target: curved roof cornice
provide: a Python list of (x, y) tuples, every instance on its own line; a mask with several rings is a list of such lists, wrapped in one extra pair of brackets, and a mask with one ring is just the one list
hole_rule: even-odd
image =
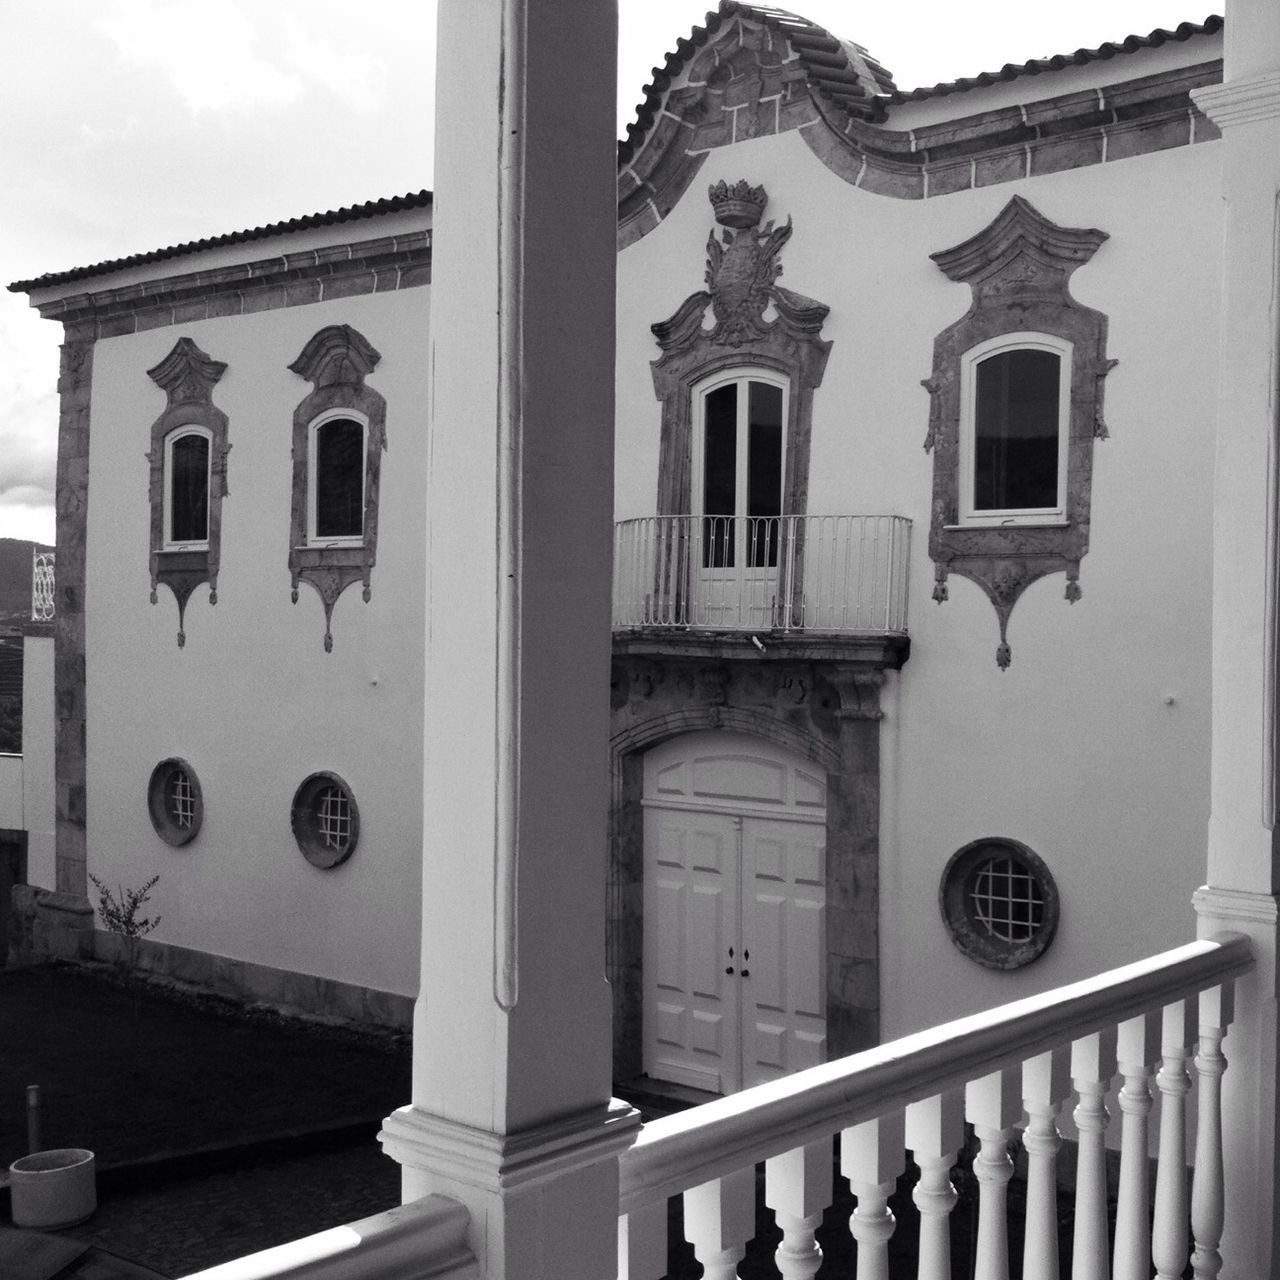
[(852, 185), (892, 198), (918, 199), (1214, 139), (1219, 133), (1188, 97), (1191, 89), (1221, 81), (1221, 62), (1215, 47), (1205, 48), (1205, 61), (1079, 92), (1071, 92), (914, 129), (893, 129), (892, 112), (896, 105), (1088, 63), (1221, 32), (1223, 20), (1214, 18), (1018, 66), (905, 94), (896, 89), (889, 73), (862, 47), (839, 39), (815, 23), (778, 9), (725, 0), (670, 54), (655, 76), (619, 150), (619, 248), (635, 242), (659, 223), (682, 197), (711, 150), (749, 138), (796, 130), (825, 165)]

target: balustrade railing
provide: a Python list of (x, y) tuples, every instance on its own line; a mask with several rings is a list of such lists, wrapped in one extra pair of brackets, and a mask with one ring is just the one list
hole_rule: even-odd
[(43, 622), (52, 621), (54, 617), (55, 555), (52, 551), (40, 551), (33, 548), (32, 563), (32, 583), (31, 616), (32, 621)]
[(644, 517), (619, 522), (615, 528), (613, 622), (616, 628), (646, 627), (739, 630), (807, 629), (840, 632), (892, 633), (905, 631), (910, 520), (899, 516), (785, 516), (781, 517), (681, 516)]
[(300, 1239), (191, 1274), (185, 1280), (357, 1280), (477, 1280), (482, 1274), (465, 1240), (469, 1214), (461, 1204), (442, 1196), (431, 1195), (373, 1216)]
[[(950, 1177), (970, 1122), (980, 1146), (973, 1163), (979, 1198), (974, 1275), (982, 1280), (1008, 1280), (1009, 1258), (1006, 1191), (1014, 1170), (1008, 1147), (1023, 1116), (1027, 1179), (1022, 1275), (1028, 1280), (1055, 1280), (1058, 1275), (1057, 1118), (1074, 1091), (1078, 1148), (1071, 1280), (1130, 1280), (1181, 1277), (1189, 1259), (1198, 1280), (1217, 1276), (1223, 1216), (1220, 1083), (1226, 1063), (1220, 1047), (1231, 1019), (1234, 978), (1254, 967), (1248, 940), (1230, 935), (1194, 943), (1080, 983), (953, 1022), (647, 1124), (621, 1159), (619, 1271), (624, 1280), (656, 1280), (667, 1271), (667, 1198), (682, 1194), (686, 1236), (708, 1280), (731, 1280), (755, 1230), (756, 1165), (763, 1163), (765, 1200), (783, 1233), (774, 1261), (783, 1280), (808, 1280), (823, 1261), (816, 1232), (833, 1195), (833, 1138), (838, 1137), (840, 1169), (857, 1201), (849, 1229), (856, 1244), (857, 1280), (888, 1280), (888, 1245), (897, 1225), (887, 1203), (911, 1151), (920, 1172), (913, 1198), (919, 1212), (918, 1272), (922, 1280), (950, 1278), (950, 1216), (958, 1198)], [(1116, 1101), (1123, 1118), (1114, 1256), (1109, 1257), (1105, 1164), (1106, 1097), (1118, 1072), (1123, 1082)], [(1147, 1135), (1153, 1078), (1161, 1099), (1159, 1156), (1152, 1222)], [(1188, 1203), (1186, 1098), (1192, 1086), (1188, 1065), (1194, 1064), (1199, 1096), (1193, 1189)]]

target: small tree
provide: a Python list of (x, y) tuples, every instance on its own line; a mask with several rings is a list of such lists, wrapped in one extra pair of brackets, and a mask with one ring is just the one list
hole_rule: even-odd
[(139, 911), (149, 900), (151, 891), (158, 881), (159, 875), (153, 876), (139, 888), (126, 891), (118, 884), (116, 893), (90, 872), (89, 877), (99, 894), (99, 910), (104, 926), (109, 932), (133, 939), (145, 936), (154, 930), (162, 919), (158, 915), (154, 919), (139, 916)]
[[(122, 973), (127, 968), (132, 970), (136, 958), (137, 940), (152, 932), (160, 924), (161, 917), (144, 917), (138, 914), (149, 900), (151, 891), (158, 881), (158, 875), (153, 876), (140, 887), (126, 891), (119, 883), (115, 892), (90, 872), (89, 877), (99, 894), (99, 910), (105, 929), (126, 939), (118, 963)], [(135, 974), (130, 972), (126, 979), (132, 991), (133, 1019), (133, 1076), (139, 1076), (140, 1038), (139, 992)]]

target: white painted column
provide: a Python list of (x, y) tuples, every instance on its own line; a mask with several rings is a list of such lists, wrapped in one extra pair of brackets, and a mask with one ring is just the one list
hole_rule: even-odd
[(637, 1117), (611, 1098), (610, 1006), (604, 971), (614, 359), (616, 5), (603, 0), (439, 0), (437, 118), (428, 430), (426, 675), (421, 986), (415, 1016), (412, 1102), (384, 1124), (384, 1146), (402, 1165), (405, 1200), (436, 1191), (461, 1201), (471, 1213), (469, 1242), (489, 1280), (597, 1280), (617, 1268), (617, 1149), (630, 1139)]
[(1222, 321), (1218, 367), (1219, 394), (1215, 470), (1211, 807), (1206, 887), (1196, 895), (1202, 937), (1227, 929), (1249, 934), (1260, 964), (1237, 988), (1238, 1007), (1227, 1051), (1239, 1069), (1226, 1075), (1223, 1100), (1227, 1204), (1222, 1249), (1225, 1278), (1276, 1274), (1279, 1183), (1277, 1179), (1276, 971), (1278, 862), (1276, 837), (1277, 575), (1277, 316), (1280, 228), (1280, 6), (1273, 0), (1227, 0), (1224, 83), (1194, 92), (1196, 102), (1219, 128), (1225, 222)]

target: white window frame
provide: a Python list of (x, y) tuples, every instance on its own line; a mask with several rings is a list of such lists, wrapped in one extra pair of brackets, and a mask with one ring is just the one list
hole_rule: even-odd
[[(306, 545), (312, 547), (360, 547), (364, 545), (368, 522), (367, 498), (368, 474), (368, 444), (369, 422), (367, 415), (351, 408), (339, 407), (322, 413), (310, 422), (307, 429), (307, 504)], [(316, 531), (316, 500), (318, 447), (317, 441), (320, 428), (334, 420), (346, 420), (355, 422), (361, 426), (361, 468), (360, 487), (362, 506), (361, 534), (341, 537), (318, 537)]]
[[(782, 433), (781, 448), (782, 466), (780, 502), (785, 495), (791, 381), (788, 377), (768, 368), (752, 366), (735, 366), (697, 382), (691, 389), (694, 407), (693, 455), (691, 461), (690, 515), (704, 516), (705, 426), (705, 404), (707, 396), (723, 386), (737, 383), (748, 389), (750, 381), (758, 381), (778, 387), (782, 393)], [(736, 455), (735, 496), (735, 516), (739, 502), (744, 516), (748, 491), (748, 450), (738, 447)], [(740, 393), (738, 400), (738, 428), (740, 432), (743, 415), (749, 412), (748, 403)]]
[[(168, 551), (209, 550), (209, 523), (212, 511), (212, 467), (214, 447), (212, 430), (197, 424), (186, 424), (170, 430), (164, 438), (164, 455), (162, 477), (163, 530), (162, 549)], [(175, 540), (172, 535), (173, 501), (172, 487), (173, 479), (173, 449), (178, 441), (191, 436), (203, 437), (208, 444), (207, 463), (206, 531), (204, 539), (184, 541)]]
[[(1021, 331), (999, 335), (965, 351), (960, 360), (959, 484), (958, 519), (963, 527), (995, 527), (1015, 525), (1060, 525), (1066, 523), (1066, 511), (1070, 426), (1073, 343), (1044, 332)], [(1057, 504), (1051, 507), (1012, 509), (974, 509), (977, 366), (992, 356), (1017, 349), (1044, 351), (1059, 356), (1060, 362), (1058, 417), (1058, 453)]]

